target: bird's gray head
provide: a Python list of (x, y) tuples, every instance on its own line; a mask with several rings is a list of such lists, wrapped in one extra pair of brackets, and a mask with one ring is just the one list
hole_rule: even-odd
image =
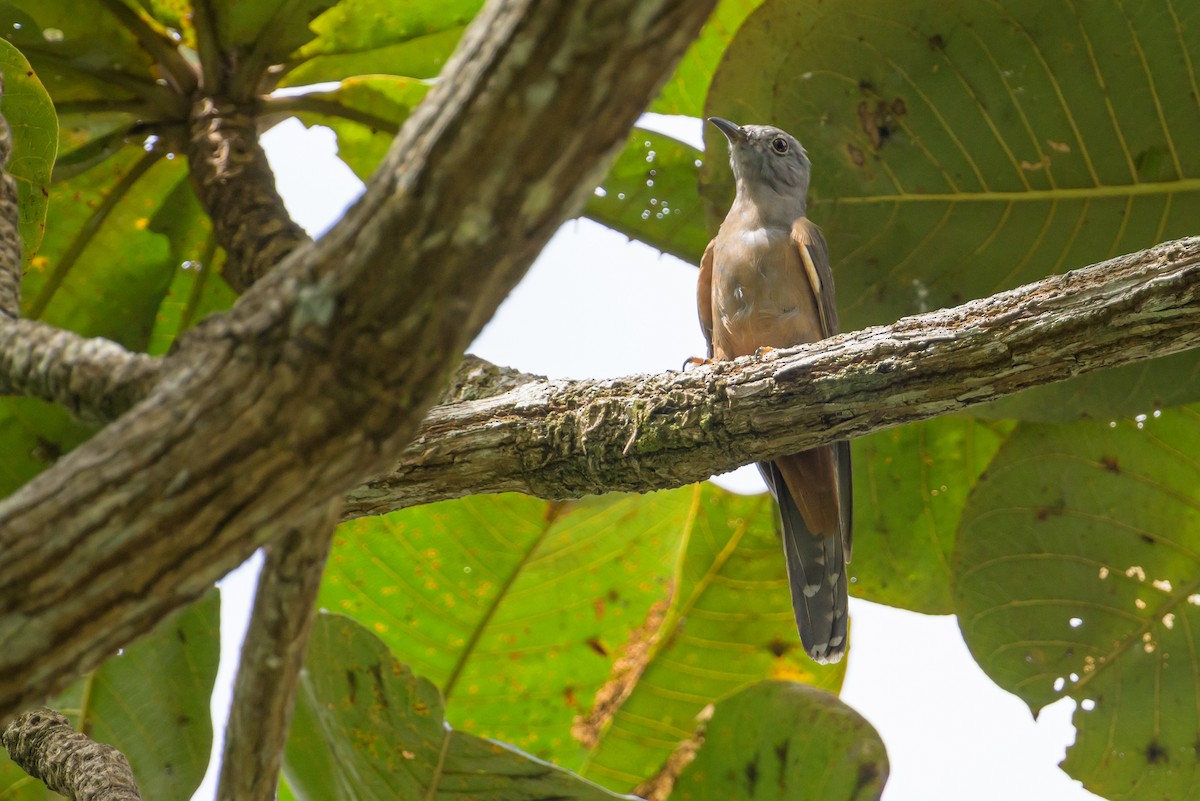
[(779, 128), (761, 125), (739, 125), (718, 117), (712, 117), (708, 120), (725, 135), (730, 145), (730, 162), (739, 190), (748, 190), (757, 195), (757, 189), (769, 189), (779, 196), (797, 199), (802, 205), (808, 190), (810, 175), (810, 162), (804, 149), (794, 137)]

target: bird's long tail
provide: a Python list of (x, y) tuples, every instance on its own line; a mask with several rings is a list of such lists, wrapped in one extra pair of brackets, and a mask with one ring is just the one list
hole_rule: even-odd
[(822, 536), (810, 531), (777, 466), (771, 462), (760, 462), (758, 467), (779, 505), (782, 523), (783, 542), (795, 616), (802, 643), (813, 660), (821, 664), (838, 662), (845, 652), (848, 620), (848, 596), (846, 573), (846, 556), (841, 532)]

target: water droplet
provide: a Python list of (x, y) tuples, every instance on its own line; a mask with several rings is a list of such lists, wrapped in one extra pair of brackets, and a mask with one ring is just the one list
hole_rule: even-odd
[(1084, 699), (1080, 702), (1080, 706), (1083, 711), (1089, 712), (1094, 710), (1096, 706), (1095, 700), (1090, 699)]
[(602, 187), (595, 187), (594, 194), (598, 197), (606, 197), (607, 191)]
[(651, 178), (646, 181), (646, 186), (648, 187), (652, 187), (654, 186), (654, 182)]
[(63, 41), (64, 37), (64, 33), (61, 29), (53, 28), (45, 28), (42, 33), (45, 40), (51, 43), (57, 43)]
[(1081, 626), (1083, 622), (1082, 618), (1075, 617), (1069, 618), (1069, 625), (1073, 628), (1077, 628)]
[(1053, 688), (1055, 692), (1060, 692), (1064, 689), (1065, 685), (1065, 680), (1063, 677), (1059, 677), (1054, 680)]
[(625, 195), (622, 191), (622, 193), (618, 193), (618, 199), (622, 200), (625, 199)]

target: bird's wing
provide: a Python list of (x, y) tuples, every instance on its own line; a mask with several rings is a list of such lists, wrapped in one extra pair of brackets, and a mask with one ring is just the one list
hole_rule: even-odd
[[(839, 324), (835, 300), (834, 286), (827, 245), (819, 228), (807, 218), (801, 217), (796, 220), (792, 229), (792, 242), (800, 254), (806, 277), (816, 297), (823, 335), (827, 337), (839, 333)], [(846, 562), (850, 561), (852, 546), (852, 487), (850, 463), (850, 446), (846, 440), (834, 444), (836, 452), (836, 467), (840, 513), (840, 527), (846, 554)]]
[(701, 260), (697, 288), (697, 304), (700, 323), (707, 346), (707, 354), (708, 358), (713, 358), (713, 310), (711, 289), (715, 239), (707, 245)]
[(792, 242), (800, 255), (806, 278), (817, 300), (817, 306), (820, 314), (823, 337), (832, 336), (840, 331), (834, 296), (834, 285), (827, 246), (819, 227), (805, 217), (800, 217), (793, 224), (791, 235)]

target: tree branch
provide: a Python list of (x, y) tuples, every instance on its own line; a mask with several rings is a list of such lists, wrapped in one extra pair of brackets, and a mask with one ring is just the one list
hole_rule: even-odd
[(31, 776), (44, 782), (48, 789), (74, 801), (142, 801), (128, 762), (122, 753), (111, 746), (93, 741), (84, 734), (74, 730), (65, 716), (46, 707), (24, 713), (5, 726), (2, 739), (11, 759)]
[(710, 0), (492, 0), (471, 25), (437, 85), (409, 119), (364, 198), (319, 243), (297, 249), (246, 293), (229, 315), (210, 318), (182, 338), (151, 395), (0, 504), (0, 719), (53, 692), (201, 592), (260, 545), (274, 540), (366, 477), (383, 470), (412, 436), (429, 407), (440, 397), (460, 354), (560, 224), (579, 209), (607, 169), (633, 122), (696, 34), (714, 3)]
[(188, 154), (192, 184), (202, 204), (212, 219), (216, 238), (228, 255), (222, 274), (235, 291), (241, 293), (281, 262), (295, 247), (310, 241), (303, 229), (291, 219), (276, 188), (275, 179), (257, 137), (257, 119), (241, 107), (219, 98), (205, 96), (197, 99), (192, 108)]
[[(11, 130), (4, 119), (0, 117), (0, 317), (15, 319), (20, 316), (20, 296), (22, 272), (22, 246), (19, 229), (18, 203), (16, 182), (5, 168), (11, 154), (12, 146)], [(4, 76), (0, 73), (0, 97), (4, 92)]]
[(115, 418), (149, 393), (160, 374), (160, 359), (143, 354), (129, 352), (115, 342), (101, 338), (89, 338), (36, 321), (0, 319), (0, 395), (16, 395), (34, 397), (60, 404), (85, 421), (106, 422)]
[(226, 734), (217, 801), (274, 801), (297, 686), (316, 609), (316, 600), (339, 509), (337, 504), (331, 504), (269, 546), (255, 597), (253, 614), (242, 652)]
[(958, 306), (835, 337), (809, 346), (680, 373), (585, 381), (538, 381), (486, 400), (440, 406), (432, 411), (394, 469), (349, 492), (342, 519), (378, 514), (417, 504), (478, 493), (515, 491), (555, 500), (619, 490), (642, 491), (683, 485), (759, 460), (956, 411), (1026, 389), (1099, 369), (1178, 352), (1200, 344), (1200, 236), (1165, 244)]

